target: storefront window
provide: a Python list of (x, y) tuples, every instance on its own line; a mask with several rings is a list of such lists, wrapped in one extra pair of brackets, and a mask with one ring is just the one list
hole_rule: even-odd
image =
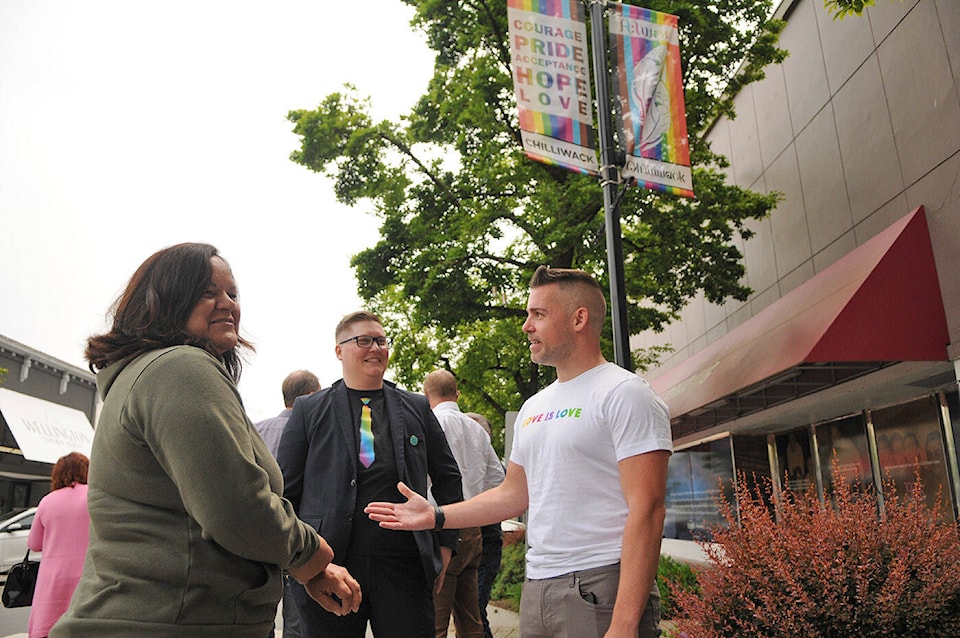
[(754, 494), (760, 494), (772, 512), (773, 507), (770, 463), (766, 436), (736, 435), (733, 437), (734, 459), (735, 469), (738, 479), (742, 478), (745, 482), (746, 487)]
[(859, 414), (830, 422), (821, 424), (816, 428), (819, 457), (826, 490), (832, 494), (836, 481), (842, 481), (850, 486), (859, 482), (863, 487), (873, 484), (873, 476), (870, 460), (864, 418)]
[(776, 444), (780, 469), (780, 475), (786, 482), (784, 486), (794, 492), (799, 493), (805, 492), (815, 481), (809, 433), (807, 429), (802, 429), (776, 436)]
[(669, 462), (666, 501), (667, 511), (663, 537), (690, 540), (708, 539), (710, 527), (723, 523), (718, 507), (718, 497), (728, 498), (732, 492), (733, 472), (729, 437), (674, 452)]
[(905, 494), (911, 489), (918, 475), (922, 483), (928, 504), (931, 508), (936, 505), (938, 492), (942, 492), (941, 517), (945, 520), (952, 518), (952, 507), (949, 502), (949, 489), (946, 470), (939, 417), (939, 404), (936, 397), (926, 397), (909, 403), (873, 411), (872, 418), (876, 435), (881, 475), (884, 480), (893, 479), (898, 494)]
[(763, 485), (771, 476), (766, 436), (734, 435), (733, 441), (735, 470), (739, 475), (743, 475), (751, 486), (754, 483)]
[[(956, 392), (951, 392), (946, 394), (948, 410), (949, 410), (954, 440), (954, 448), (960, 455), (960, 395)], [(960, 485), (955, 487), (960, 490)]]

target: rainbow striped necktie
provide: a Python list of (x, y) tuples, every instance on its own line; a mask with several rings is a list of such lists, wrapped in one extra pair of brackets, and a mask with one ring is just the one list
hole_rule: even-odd
[(359, 460), (365, 468), (369, 468), (374, 461), (375, 457), (374, 450), (374, 438), (372, 430), (372, 414), (369, 406), (370, 398), (364, 396), (361, 400), (362, 404), (361, 409), (360, 430)]

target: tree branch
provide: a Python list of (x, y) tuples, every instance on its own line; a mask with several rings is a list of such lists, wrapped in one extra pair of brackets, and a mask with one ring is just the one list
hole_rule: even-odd
[(459, 209), (461, 205), (461, 199), (452, 191), (420, 160), (409, 146), (398, 139), (379, 129), (376, 135), (391, 145), (412, 161), (423, 175), (436, 186), (437, 189), (443, 193), (453, 206)]

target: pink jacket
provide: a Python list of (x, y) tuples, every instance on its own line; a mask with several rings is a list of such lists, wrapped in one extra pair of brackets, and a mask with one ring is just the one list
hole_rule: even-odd
[(66, 610), (81, 575), (89, 534), (89, 518), (87, 506), (87, 484), (76, 484), (70, 487), (55, 490), (41, 499), (28, 539), (28, 545), (31, 551), (42, 551), (43, 553), (30, 616), (28, 632), (30, 638), (41, 638), (47, 636), (54, 624)]

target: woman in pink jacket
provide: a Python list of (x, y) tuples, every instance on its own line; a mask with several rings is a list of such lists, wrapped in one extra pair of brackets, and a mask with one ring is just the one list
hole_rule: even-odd
[(29, 550), (43, 552), (30, 615), (28, 632), (30, 638), (45, 638), (55, 623), (66, 610), (81, 576), (89, 535), (89, 518), (87, 506), (87, 478), (89, 459), (78, 451), (59, 458), (52, 472), (52, 491), (41, 499), (28, 538)]

